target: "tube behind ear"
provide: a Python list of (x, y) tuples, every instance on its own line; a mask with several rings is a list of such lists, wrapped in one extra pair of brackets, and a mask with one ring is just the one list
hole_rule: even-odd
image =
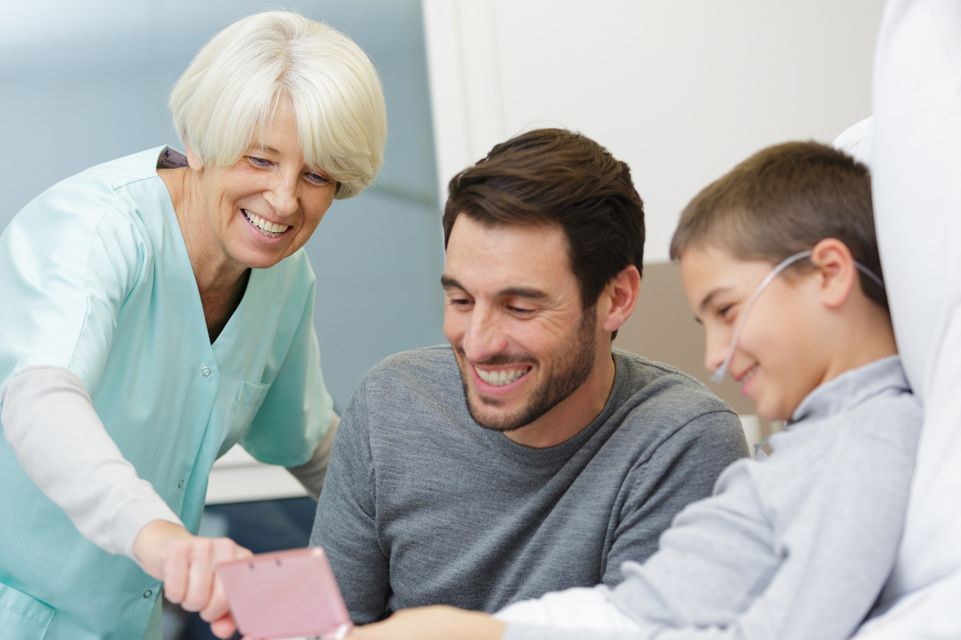
[(834, 238), (826, 238), (819, 241), (811, 250), (810, 262), (817, 268), (820, 275), (821, 291), (821, 300), (830, 307), (838, 307), (848, 299), (858, 279), (858, 267), (849, 248), (841, 240)]

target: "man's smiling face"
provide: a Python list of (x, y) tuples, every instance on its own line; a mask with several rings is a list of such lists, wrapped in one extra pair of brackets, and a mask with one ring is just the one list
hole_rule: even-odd
[[(445, 292), (444, 330), (458, 361), (469, 411), (476, 422), (493, 430), (510, 431), (533, 424), (550, 412), (565, 413), (565, 405), (586, 401), (577, 392), (596, 371), (598, 334), (594, 308), (583, 310), (577, 279), (571, 271), (567, 240), (560, 225), (505, 225), (487, 226), (461, 213), (450, 232), (442, 282)], [(604, 347), (609, 359), (609, 344)]]

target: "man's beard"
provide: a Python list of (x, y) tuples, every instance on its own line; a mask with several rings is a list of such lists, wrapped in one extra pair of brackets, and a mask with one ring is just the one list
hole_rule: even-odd
[[(550, 377), (530, 393), (530, 399), (515, 415), (509, 415), (496, 419), (484, 420), (478, 407), (473, 406), (475, 401), (494, 407), (501, 403), (497, 400), (471, 399), (467, 381), (468, 373), (463, 370), (470, 366), (465, 357), (461, 360), (460, 371), (466, 405), (471, 417), (481, 426), (492, 430), (504, 432), (516, 430), (533, 422), (548, 412), (579, 388), (591, 373), (594, 364), (596, 341), (595, 331), (596, 319), (592, 309), (586, 309), (572, 342), (574, 347), (573, 351), (565, 350), (563, 345), (570, 343), (563, 341), (559, 342), (562, 355), (554, 360)], [(509, 364), (515, 361), (508, 357), (503, 359), (493, 358), (483, 364)]]

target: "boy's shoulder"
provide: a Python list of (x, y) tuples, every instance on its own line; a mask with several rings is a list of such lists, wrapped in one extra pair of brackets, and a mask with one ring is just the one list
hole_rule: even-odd
[(889, 439), (909, 443), (917, 440), (923, 417), (920, 401), (913, 393), (907, 380), (899, 356), (892, 355), (848, 371), (815, 389), (802, 401), (791, 420), (791, 426), (825, 421), (835, 423), (847, 430), (877, 439)]

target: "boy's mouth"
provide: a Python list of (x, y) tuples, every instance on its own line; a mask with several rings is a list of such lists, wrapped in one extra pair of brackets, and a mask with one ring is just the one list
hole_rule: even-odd
[(756, 375), (759, 365), (755, 364), (748, 369), (735, 377), (736, 382), (741, 385), (742, 394), (743, 393), (747, 394), (747, 388)]

